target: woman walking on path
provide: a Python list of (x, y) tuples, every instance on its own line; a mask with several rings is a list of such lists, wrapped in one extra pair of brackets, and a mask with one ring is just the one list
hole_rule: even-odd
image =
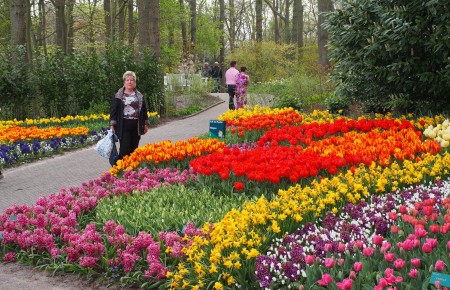
[(120, 146), (118, 160), (120, 160), (125, 156), (130, 154), (138, 147), (141, 135), (147, 134), (149, 124), (147, 110), (143, 96), (136, 88), (136, 77), (135, 73), (131, 71), (124, 72), (123, 79), (124, 85), (119, 90), (112, 99), (110, 118), (110, 128), (117, 136), (120, 142)]
[(246, 68), (247, 67), (243, 66), (240, 68), (240, 72), (237, 76), (236, 82), (235, 97), (235, 107), (236, 109), (243, 108), (246, 104), (247, 106), (247, 88), (249, 84), (249, 77), (246, 73)]

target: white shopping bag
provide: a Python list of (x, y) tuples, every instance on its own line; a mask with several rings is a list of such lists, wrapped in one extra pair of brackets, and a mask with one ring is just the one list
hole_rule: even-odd
[(114, 145), (113, 138), (114, 133), (110, 130), (108, 130), (108, 132), (106, 136), (97, 142), (95, 149), (98, 153), (101, 156), (109, 159), (112, 150)]

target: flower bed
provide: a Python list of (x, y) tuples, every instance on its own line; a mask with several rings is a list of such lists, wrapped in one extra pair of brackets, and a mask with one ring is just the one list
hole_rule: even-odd
[[(442, 148), (439, 140), (425, 140), (421, 130), (430, 126), (438, 126), (440, 118), (400, 119), (379, 116), (375, 119), (362, 118), (358, 120), (342, 119), (324, 112), (303, 115), (291, 110), (276, 112), (260, 109), (254, 111), (240, 121), (232, 111), (220, 117), (226, 121), (229, 114), (235, 123), (228, 128), (230, 137), (223, 143), (213, 139), (202, 140), (197, 138), (176, 144), (166, 143), (150, 144), (140, 148), (108, 173), (77, 188), (62, 189), (60, 193), (39, 199), (34, 206), (13, 206), (0, 216), (1, 256), (6, 261), (16, 260), (40, 265), (49, 270), (73, 271), (110, 279), (120, 284), (151, 288), (195, 289), (264, 288), (309, 289), (320, 285), (345, 289), (362, 286), (377, 287), (400, 287), (412, 281), (423, 284), (428, 282), (430, 265), (438, 272), (448, 270), (448, 228), (449, 224), (448, 179), (450, 175), (450, 155), (447, 148)], [(194, 196), (197, 189), (203, 207), (185, 200), (181, 205), (156, 195), (166, 195), (181, 200), (175, 193), (185, 190), (174, 184), (181, 184), (194, 192), (186, 192), (186, 196)], [(150, 221), (145, 221), (146, 212), (139, 202), (158, 205), (162, 201), (157, 216), (166, 216), (173, 222), (153, 222), (157, 217), (149, 215)], [(408, 240), (419, 241), (422, 252), (433, 253), (424, 260), (424, 254), (416, 251), (403, 256)], [(401, 262), (411, 258), (422, 260), (422, 267), (404, 267)], [(229, 212), (209, 215), (224, 202), (230, 207)], [(245, 119), (266, 120), (265, 126), (256, 128)], [(330, 228), (342, 228), (340, 239)], [(178, 215), (168, 215), (170, 208), (183, 212)], [(377, 263), (381, 256), (387, 263)], [(412, 204), (417, 212), (408, 209)], [(194, 212), (187, 211), (191, 204)], [(423, 214), (426, 219), (417, 219)]]

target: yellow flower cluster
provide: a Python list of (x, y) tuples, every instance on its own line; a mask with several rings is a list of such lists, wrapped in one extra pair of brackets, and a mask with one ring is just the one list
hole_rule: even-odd
[[(15, 118), (12, 120), (0, 121), (0, 129), (8, 128), (14, 126), (28, 126), (39, 125), (56, 124), (60, 124), (72, 122), (82, 122), (93, 121), (97, 120), (104, 121), (109, 120), (110, 116), (109, 114), (92, 114), (88, 116), (82, 115), (76, 115), (74, 116), (68, 115), (64, 117), (57, 118), (53, 117), (49, 118), (29, 119), (27, 118), (24, 120), (18, 120)], [(156, 112), (148, 112), (148, 117), (155, 117), (160, 118), (159, 114)]]
[(449, 147), (450, 139), (450, 123), (449, 119), (447, 119), (440, 123), (435, 126), (430, 125), (424, 130), (423, 134), (427, 137), (436, 141), (439, 142), (442, 148), (446, 148)]
[(138, 167), (143, 162), (145, 162), (157, 164), (163, 162), (168, 162), (172, 160), (182, 160), (193, 157), (198, 157), (206, 153), (221, 152), (225, 145), (224, 143), (212, 138), (206, 139), (200, 139), (196, 137), (185, 141), (186, 140), (175, 142), (174, 144), (169, 140), (152, 144), (151, 143), (138, 148), (131, 154), (118, 161), (117, 164), (110, 169), (111, 174), (115, 175), (122, 170), (132, 170)]
[[(257, 201), (245, 203), (241, 210), (232, 210), (220, 221), (212, 226), (205, 224), (203, 228), (205, 233), (209, 233), (209, 240), (197, 237), (192, 241), (192, 245), (183, 252), (188, 258), (186, 263), (197, 266), (188, 266), (182, 271), (170, 272), (169, 276), (177, 276), (179, 282), (195, 285), (202, 283), (207, 279), (221, 284), (227, 284), (228, 279), (237, 273), (238, 269), (259, 255), (259, 250), (275, 236), (279, 236), (294, 229), (304, 220), (311, 220), (322, 215), (326, 211), (341, 207), (349, 202), (355, 203), (367, 197), (371, 194), (378, 194), (396, 190), (397, 186), (405, 186), (433, 179), (439, 179), (450, 174), (450, 154), (446, 152), (441, 155), (424, 154), (423, 158), (412, 161), (405, 160), (402, 164), (394, 162), (388, 167), (381, 167), (374, 162), (368, 167), (361, 165), (353, 170), (349, 170), (330, 179), (314, 180), (310, 186), (303, 187), (298, 184), (286, 190), (280, 190), (276, 199), (269, 201), (262, 196)], [(209, 273), (209, 277), (199, 277), (194, 271), (205, 273)], [(226, 272), (227, 279), (223, 278)]]
[(281, 114), (285, 112), (292, 112), (297, 111), (291, 108), (274, 108), (274, 109), (267, 107), (262, 107), (258, 105), (253, 106), (255, 107), (248, 106), (234, 110), (229, 110), (223, 114), (218, 117), (218, 120), (227, 121), (234, 120), (236, 121), (240, 119), (246, 119), (258, 115), (276, 115)]

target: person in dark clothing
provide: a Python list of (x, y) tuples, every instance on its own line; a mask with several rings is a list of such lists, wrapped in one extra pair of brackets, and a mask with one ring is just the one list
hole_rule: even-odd
[(220, 86), (222, 79), (222, 71), (220, 67), (218, 62), (215, 62), (212, 68), (211, 75), (211, 76), (214, 81), (214, 88), (212, 92), (215, 93), (219, 93), (220, 91)]
[(118, 91), (112, 99), (111, 105), (110, 122), (110, 128), (118, 137), (120, 145), (118, 160), (121, 160), (125, 156), (130, 154), (138, 147), (141, 135), (147, 133), (149, 123), (147, 109), (143, 95), (136, 89), (136, 77), (135, 73), (131, 71), (124, 72), (123, 79), (124, 85)]

